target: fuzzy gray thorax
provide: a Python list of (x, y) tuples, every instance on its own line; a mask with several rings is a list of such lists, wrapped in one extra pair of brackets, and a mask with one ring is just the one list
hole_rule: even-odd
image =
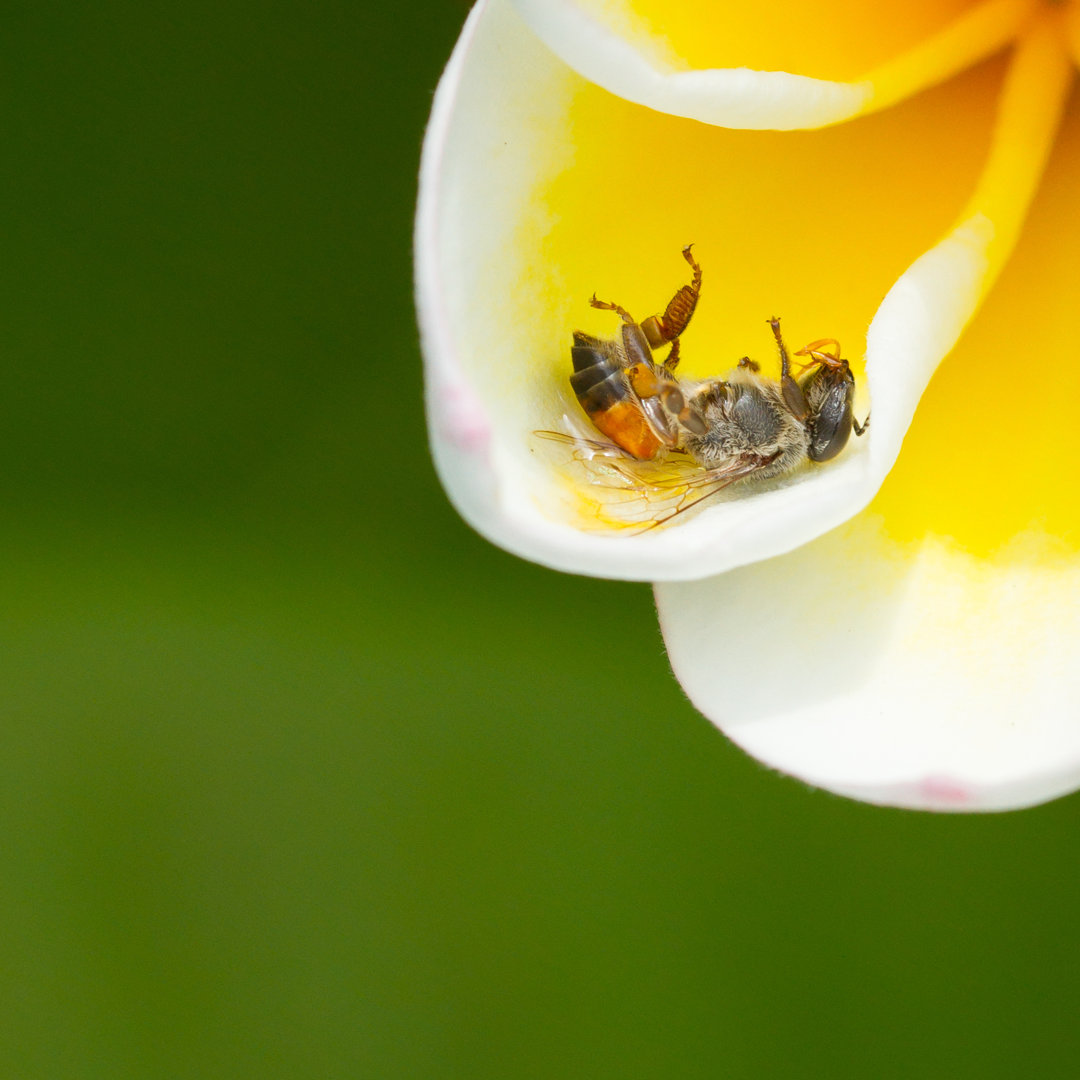
[(706, 469), (723, 468), (752, 458), (774, 459), (754, 474), (763, 478), (784, 472), (806, 460), (810, 437), (807, 426), (795, 418), (785, 404), (778, 384), (742, 367), (721, 379), (709, 380), (695, 388), (691, 399), (702, 409), (707, 425), (707, 432), (701, 436), (685, 433), (683, 448)]

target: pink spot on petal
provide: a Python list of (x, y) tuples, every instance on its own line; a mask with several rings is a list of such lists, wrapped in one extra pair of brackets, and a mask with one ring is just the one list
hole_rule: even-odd
[(930, 776), (923, 779), (919, 785), (919, 792), (928, 802), (956, 806), (964, 805), (971, 801), (972, 796), (968, 787), (960, 782), (946, 776)]
[(479, 454), (485, 451), (491, 436), (491, 431), (485, 414), (472, 393), (460, 387), (446, 389), (440, 400), (440, 432), (444, 439), (457, 449), (470, 454)]

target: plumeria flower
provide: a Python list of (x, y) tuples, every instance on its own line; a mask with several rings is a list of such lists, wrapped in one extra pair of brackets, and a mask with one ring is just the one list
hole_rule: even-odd
[[(879, 803), (946, 810), (1002, 809), (1036, 803), (1080, 787), (1080, 521), (1074, 468), (1080, 381), (1073, 358), (1080, 279), (1080, 110), (1067, 107), (1080, 38), (1078, 7), (1039, 0), (900, 0), (872, 5), (836, 0), (739, 4), (699, 0), (481, 0), (472, 11), (437, 93), (423, 159), (417, 231), (417, 275), (433, 456), (451, 499), (470, 523), (501, 546), (560, 570), (653, 582), (672, 667), (693, 702), (738, 744), (767, 764), (838, 793)], [(705, 273), (700, 305), (682, 341), (681, 377), (718, 376), (746, 354), (775, 365), (766, 318), (778, 313), (790, 344), (839, 338), (857, 376), (856, 415), (873, 408), (872, 427), (837, 459), (764, 484), (741, 484), (658, 529), (607, 528), (597, 477), (534, 433), (589, 431), (568, 384), (570, 330), (613, 337), (615, 316), (587, 305), (594, 291), (642, 317), (659, 311), (688, 275), (679, 250), (690, 241)]]

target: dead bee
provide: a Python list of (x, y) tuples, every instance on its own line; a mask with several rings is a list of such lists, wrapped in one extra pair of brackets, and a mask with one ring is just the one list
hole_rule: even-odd
[[(681, 336), (690, 322), (700, 295), (702, 272), (688, 245), (682, 254), (693, 270), (692, 283), (679, 289), (662, 313), (639, 323), (618, 304), (591, 299), (592, 307), (616, 312), (622, 320), (619, 337), (605, 341), (577, 331), (573, 334), (571, 386), (593, 425), (615, 445), (549, 432), (538, 433), (577, 446), (579, 460), (623, 458), (623, 467), (607, 465), (606, 479), (646, 500), (652, 510), (635, 523), (647, 528), (661, 524), (740, 479), (773, 477), (790, 471), (807, 461), (825, 462), (839, 455), (853, 431), (862, 436), (870, 419), (860, 425), (853, 415), (854, 376), (835, 339), (816, 340), (794, 354), (810, 358), (796, 378), (776, 317), (769, 320), (780, 356), (780, 380), (761, 375), (759, 365), (745, 357), (731, 373), (695, 382), (676, 379)], [(652, 350), (668, 343), (670, 351), (662, 363), (656, 363)], [(646, 462), (662, 462), (665, 468), (650, 475)]]
[[(682, 251), (693, 272), (692, 285), (682, 287), (670, 301), (662, 316), (652, 316), (639, 325), (623, 307), (591, 297), (591, 307), (616, 312), (623, 321), (619, 338), (605, 341), (575, 330), (571, 355), (574, 370), (569, 380), (581, 405), (596, 427), (630, 455), (638, 460), (652, 459), (662, 450), (680, 446), (680, 427), (705, 435), (705, 421), (699, 412), (688, 408), (682, 389), (674, 374), (679, 361), (680, 336), (688, 325), (696, 307), (702, 280), (701, 269), (691, 253), (692, 244)], [(662, 365), (655, 364), (652, 349), (670, 343), (670, 352)]]

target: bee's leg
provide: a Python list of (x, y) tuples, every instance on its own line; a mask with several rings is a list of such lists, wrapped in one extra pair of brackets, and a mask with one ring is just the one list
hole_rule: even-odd
[[(702, 272), (691, 251), (692, 245), (687, 245), (683, 250), (682, 254), (693, 270), (692, 283), (679, 289), (667, 306), (662, 316), (650, 316), (641, 324), (650, 345), (655, 348), (665, 343), (674, 342), (684, 332), (690, 321), (699, 298), (702, 280)], [(675, 352), (676, 364), (679, 355)], [(675, 366), (668, 363), (669, 369)]]
[(659, 396), (666, 383), (662, 381), (655, 367), (650, 364), (638, 362), (632, 364), (625, 369), (626, 375), (635, 394), (642, 400)]
[(670, 350), (662, 365), (669, 373), (674, 374), (680, 359), (680, 342), (677, 337), (672, 341)]
[(681, 427), (695, 434), (704, 435), (708, 427), (697, 404), (687, 401), (678, 383), (668, 378), (662, 368), (656, 368), (650, 365), (635, 364), (625, 370), (635, 394), (644, 401), (658, 397), (666, 412), (676, 420)]
[(780, 332), (780, 323), (778, 318), (774, 317), (768, 320), (777, 343), (781, 361), (781, 388), (784, 401), (788, 409), (797, 420), (804, 421), (808, 415), (809, 409), (802, 389), (791, 374), (789, 357)]
[(621, 328), (621, 341), (626, 358), (631, 365), (646, 365), (651, 369), (654, 365), (652, 352), (644, 335), (639, 325), (635, 323), (625, 323)]
[(676, 419), (682, 428), (696, 435), (704, 435), (707, 430), (707, 425), (703, 415), (694, 404), (686, 401), (685, 396), (677, 384), (671, 383), (666, 385), (661, 389), (660, 397), (664, 406)]
[(737, 367), (756, 373), (760, 372), (760, 364), (746, 356), (744, 356), (739, 361)]
[(858, 436), (862, 436), (869, 427), (870, 419), (870, 414), (868, 413), (866, 418), (861, 424), (852, 416), (852, 421), (853, 429), (857, 437)]
[(619, 305), (599, 300), (594, 294), (589, 303), (595, 309), (615, 311), (623, 321), (621, 338), (624, 349), (631, 364), (642, 363), (652, 366), (653, 356), (645, 334), (627, 310)]
[(599, 300), (594, 293), (589, 302), (591, 307), (595, 309), (613, 311), (618, 314), (624, 323), (634, 325), (636, 322), (630, 314), (624, 308), (617, 304)]

